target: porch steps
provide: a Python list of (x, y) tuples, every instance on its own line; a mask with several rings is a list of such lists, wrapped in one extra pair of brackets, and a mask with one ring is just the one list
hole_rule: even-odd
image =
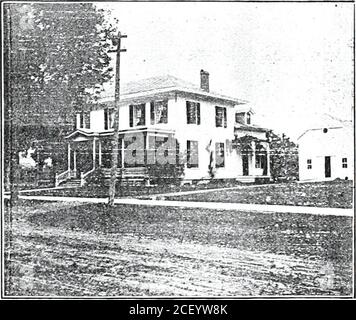
[(60, 184), (60, 187), (68, 187), (73, 188), (80, 187), (81, 183), (81, 180), (76, 178), (71, 178), (73, 179), (70, 179)]
[[(130, 168), (118, 169), (117, 172), (117, 178), (121, 179), (121, 185), (142, 185), (148, 177), (147, 173), (147, 169), (143, 167), (133, 167), (135, 168)], [(102, 169), (107, 185), (109, 183), (110, 175), (111, 173), (109, 168)]]
[(236, 178), (236, 180), (242, 183), (251, 183), (255, 182), (255, 177), (251, 176), (243, 176)]

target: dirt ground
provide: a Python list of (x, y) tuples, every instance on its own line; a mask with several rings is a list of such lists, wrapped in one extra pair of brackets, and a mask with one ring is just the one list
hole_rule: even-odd
[[(217, 210), (204, 211), (184, 209), (129, 206), (118, 206), (111, 210), (99, 205), (86, 205), (30, 202), (24, 202), (20, 206), (12, 208), (12, 229), (6, 224), (6, 295), (23, 296), (179, 296), (252, 296), (285, 295), (350, 295), (352, 282), (352, 219), (345, 217), (326, 217), (286, 214), (263, 214), (240, 212), (221, 212)], [(8, 209), (5, 221), (9, 221)]]

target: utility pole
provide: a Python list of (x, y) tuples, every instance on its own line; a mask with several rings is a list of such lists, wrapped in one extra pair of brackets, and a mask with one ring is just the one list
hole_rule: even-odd
[(108, 52), (116, 52), (116, 65), (115, 88), (115, 100), (116, 110), (114, 120), (114, 134), (112, 142), (112, 153), (111, 170), (109, 190), (109, 197), (108, 206), (114, 206), (114, 201), (116, 189), (116, 184), (117, 178), (116, 178), (118, 163), (119, 136), (119, 113), (120, 105), (119, 107), (120, 95), (120, 56), (121, 52), (126, 52), (126, 49), (121, 49), (121, 38), (127, 38), (127, 35), (122, 35), (119, 30), (117, 37), (113, 38), (113, 45), (117, 46), (116, 50), (111, 50)]

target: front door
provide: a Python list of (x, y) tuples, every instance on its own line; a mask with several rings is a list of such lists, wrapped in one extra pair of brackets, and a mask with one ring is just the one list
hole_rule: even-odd
[(327, 178), (331, 177), (331, 169), (330, 156), (326, 156), (325, 159), (325, 177)]
[(261, 166), (263, 170), (263, 175), (266, 176), (268, 172), (267, 171), (267, 155), (264, 154), (261, 158)]
[(249, 166), (248, 155), (242, 155), (242, 159), (243, 173), (244, 176), (248, 176), (249, 174)]

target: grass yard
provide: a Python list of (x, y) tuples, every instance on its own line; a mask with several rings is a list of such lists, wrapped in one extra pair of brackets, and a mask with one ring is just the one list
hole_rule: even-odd
[[(171, 184), (160, 185), (148, 187), (146, 186), (123, 185), (123, 187), (117, 186), (116, 197), (128, 197), (147, 196), (164, 193), (173, 192), (189, 191), (211, 189), (217, 188), (241, 186), (240, 182), (230, 180), (228, 181), (213, 180), (203, 184), (184, 185), (182, 186)], [(78, 188), (54, 189), (29, 192), (22, 192), (23, 195), (40, 195), (57, 196), (80, 197), (90, 197), (99, 198), (108, 197), (108, 186), (97, 186), (93, 185), (91, 186), (85, 185), (85, 186)]]
[(291, 183), (271, 185), (250, 188), (248, 187), (240, 189), (215, 191), (211, 192), (177, 196), (165, 197), (169, 200), (192, 201), (215, 202), (245, 203), (258, 204), (290, 205), (303, 206), (331, 207), (334, 208), (352, 208), (353, 198), (353, 181), (341, 181), (320, 182), (299, 184), (297, 183)]
[[(295, 214), (264, 214), (245, 212), (120, 205), (113, 208), (94, 204), (87, 205), (22, 201), (18, 206), (12, 208), (12, 233), (7, 222), (5, 227), (6, 245), (6, 264), (5, 277), (6, 295), (59, 296), (89, 296), (93, 295), (112, 296), (242, 296), (275, 295), (351, 295), (352, 285), (352, 219), (348, 217)], [(10, 208), (6, 207), (5, 221), (9, 221)]]

